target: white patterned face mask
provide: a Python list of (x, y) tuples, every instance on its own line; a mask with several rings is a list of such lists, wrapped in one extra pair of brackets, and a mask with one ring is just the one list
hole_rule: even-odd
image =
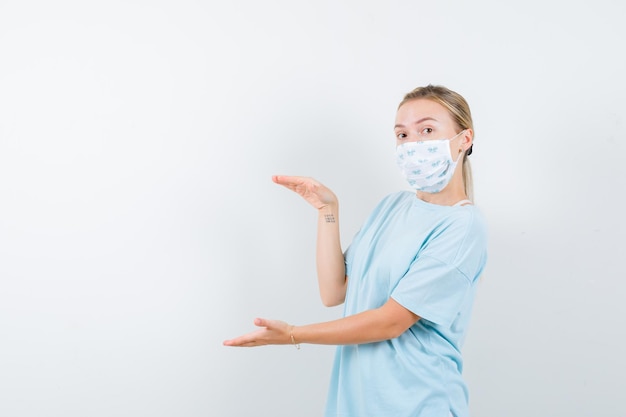
[(396, 151), (396, 160), (398, 165), (410, 186), (416, 190), (431, 193), (437, 193), (444, 189), (449, 182), (455, 170), (457, 163), (463, 156), (462, 152), (457, 159), (453, 160), (450, 149), (450, 142), (459, 136), (464, 130), (453, 137), (448, 139), (406, 142), (397, 146)]

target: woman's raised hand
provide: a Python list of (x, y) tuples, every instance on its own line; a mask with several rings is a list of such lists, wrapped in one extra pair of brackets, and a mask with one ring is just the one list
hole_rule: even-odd
[(273, 182), (277, 184), (282, 185), (298, 194), (314, 207), (319, 210), (325, 207), (338, 204), (338, 200), (334, 193), (325, 186), (314, 179), (309, 177), (291, 176), (277, 176), (272, 177)]

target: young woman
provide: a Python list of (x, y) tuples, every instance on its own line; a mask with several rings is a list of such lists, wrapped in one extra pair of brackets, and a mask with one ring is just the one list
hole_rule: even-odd
[(467, 329), (477, 283), (486, 262), (486, 230), (484, 220), (472, 202), (472, 181), (468, 157), (472, 151), (474, 133), (470, 110), (462, 96), (444, 87), (428, 85), (414, 90), (407, 94), (398, 107), (395, 126), (398, 165), (414, 192), (404, 191), (386, 196), (375, 208), (344, 254), (340, 245), (338, 215), (338, 200), (332, 191), (312, 178), (275, 176), (272, 181), (296, 192), (318, 211), (317, 268), (320, 293), (323, 302), (327, 307), (345, 303), (344, 317), (334, 321), (298, 326), (275, 320), (256, 318), (255, 324), (260, 330), (223, 342), (227, 346), (250, 346), (309, 343), (338, 345), (327, 403), (326, 416), (359, 417), (373, 416), (414, 417), (464, 417), (469, 415), (467, 389), (462, 377), (462, 359), (460, 351)]

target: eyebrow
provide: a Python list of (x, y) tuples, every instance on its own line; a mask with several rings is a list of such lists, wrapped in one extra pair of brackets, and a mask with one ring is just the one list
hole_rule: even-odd
[[(426, 117), (422, 118), (413, 123), (414, 124), (416, 125), (421, 123), (427, 120), (438, 121), (438, 120), (432, 117)], [(398, 127), (402, 128), (406, 126), (403, 125), (401, 124), (397, 124), (393, 127), (395, 128), (399, 128)]]

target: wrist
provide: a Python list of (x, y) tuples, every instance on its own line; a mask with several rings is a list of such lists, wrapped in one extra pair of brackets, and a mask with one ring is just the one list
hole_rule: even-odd
[(338, 211), (338, 202), (332, 202), (324, 205), (318, 208), (319, 213), (335, 213), (335, 215)]
[(298, 343), (296, 338), (294, 334), (295, 327), (294, 325), (290, 325), (289, 330), (289, 335), (290, 343), (295, 346), (295, 348), (299, 350), (300, 348), (300, 344)]
[(332, 205), (329, 204), (323, 207), (318, 210), (319, 217), (323, 222), (328, 223), (336, 223), (338, 220), (338, 208), (336, 204)]

